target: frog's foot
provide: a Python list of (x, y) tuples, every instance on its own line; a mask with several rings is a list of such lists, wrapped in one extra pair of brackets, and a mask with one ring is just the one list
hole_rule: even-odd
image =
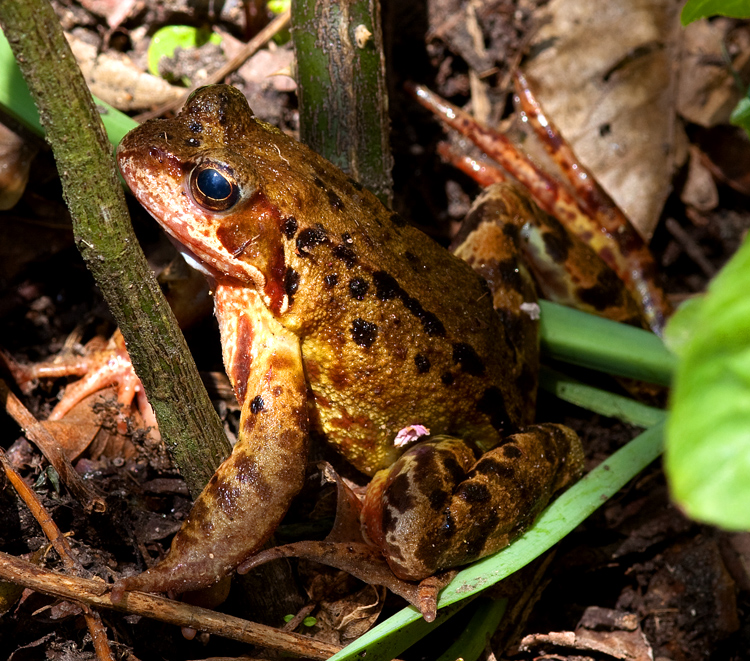
[(98, 337), (87, 345), (85, 355), (62, 357), (55, 360), (31, 365), (9, 364), (15, 380), (23, 387), (39, 379), (51, 379), (77, 375), (81, 378), (67, 386), (63, 395), (48, 417), (50, 421), (60, 420), (75, 406), (90, 395), (113, 385), (117, 385), (118, 391), (117, 399), (122, 411), (118, 417), (118, 432), (127, 433), (127, 414), (135, 399), (145, 425), (157, 430), (157, 423), (152, 409), (146, 397), (140, 380), (135, 373), (121, 333), (117, 329), (105, 346)]
[(450, 437), (440, 437), (415, 445), (390, 468), (376, 474), (367, 491), (363, 513), (363, 526), (369, 539), (381, 548), (393, 572), (404, 580), (421, 580), (443, 569), (464, 564), (490, 554), (506, 546), (529, 527), (554, 494), (577, 479), (583, 469), (583, 452), (579, 439), (573, 431), (560, 425), (545, 424), (530, 427), (512, 436), (477, 460), (464, 442)]
[[(558, 219), (570, 233), (591, 247), (622, 281), (638, 305), (649, 326), (659, 334), (671, 309), (661, 288), (656, 281), (657, 268), (648, 247), (624, 215), (596, 182), (592, 175), (578, 162), (572, 150), (542, 111), (521, 74), (516, 77), (517, 91), (524, 113), (548, 152), (560, 167), (576, 194), (571, 194), (566, 187), (522, 155), (506, 136), (482, 125), (464, 111), (450, 104), (422, 86), (412, 86), (412, 91), (420, 103), (437, 114), (444, 122), (464, 135), (528, 189), (534, 200), (545, 212)], [(480, 163), (444, 149), (441, 154), (483, 185), (506, 180), (505, 173), (489, 163)]]

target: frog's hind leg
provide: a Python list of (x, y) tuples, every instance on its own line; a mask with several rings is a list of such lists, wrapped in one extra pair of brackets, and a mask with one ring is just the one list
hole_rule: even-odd
[[(454, 254), (468, 263), (486, 281), (493, 299), (493, 305), (501, 319), (506, 335), (506, 344), (514, 350), (516, 362), (524, 373), (537, 375), (539, 366), (538, 325), (539, 311), (534, 281), (526, 267), (520, 240), (520, 230), (528, 221), (529, 214), (540, 213), (516, 185), (507, 183), (492, 185), (477, 198), (451, 248)], [(536, 385), (530, 383), (521, 389), (520, 396), (526, 399), (521, 409), (531, 412), (535, 411)], [(532, 421), (528, 419), (520, 423), (525, 424)]]
[(577, 435), (562, 425), (544, 424), (529, 427), (509, 438), (476, 461), (472, 452), (463, 441), (449, 437), (439, 437), (416, 445), (404, 454), (392, 467), (377, 474), (368, 488), (363, 513), (363, 524), (370, 540), (380, 547), (395, 574), (404, 580), (421, 580), (441, 570), (463, 564), (488, 555), (506, 546), (529, 527), (554, 494), (577, 479), (583, 470), (583, 451)]
[[(479, 196), (458, 237), (465, 243), (466, 228), (476, 228), (478, 223), (497, 223), (503, 227), (503, 233), (513, 240), (519, 252), (524, 254), (526, 263), (533, 273), (540, 294), (546, 299), (614, 320), (638, 326), (647, 326), (636, 301), (617, 275), (590, 246), (575, 234), (568, 231), (558, 220), (541, 209), (517, 186), (505, 183), (506, 178), (496, 167), (457, 153), (446, 145), (440, 149), (442, 156), (487, 187), (484, 193)], [(486, 254), (488, 245), (484, 237), (473, 240)], [(456, 253), (463, 257), (467, 249), (462, 246)], [(492, 284), (491, 275), (480, 271), (485, 278)]]
[[(526, 116), (545, 147), (566, 175), (569, 183), (575, 189), (576, 197), (558, 181), (521, 154), (508, 138), (499, 132), (481, 125), (466, 112), (448, 103), (423, 86), (411, 85), (410, 90), (421, 104), (434, 112), (446, 124), (463, 134), (523, 185), (542, 209), (562, 222), (567, 229), (589, 245), (626, 285), (654, 332), (660, 333), (671, 308), (662, 289), (656, 281), (657, 267), (648, 247), (624, 215), (584, 170), (554, 126), (542, 113), (524, 78), (519, 75), (516, 79), (517, 90)], [(490, 181), (497, 181), (500, 177), (492, 172), (492, 166), (464, 160), (459, 167), (485, 185)]]

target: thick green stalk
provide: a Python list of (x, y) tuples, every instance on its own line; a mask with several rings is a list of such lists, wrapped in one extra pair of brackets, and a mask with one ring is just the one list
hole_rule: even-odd
[(373, 192), (386, 204), (390, 204), (392, 193), (391, 171), (392, 167), (389, 139), (388, 102), (382, 41), (379, 0), (292, 0), (292, 33), (296, 56), (301, 140), (356, 179)]
[(36, 103), (47, 139), (54, 152), (72, 219), (76, 244), (99, 285), (126, 340), (133, 363), (143, 382), (158, 419), (161, 432), (194, 495), (199, 492), (229, 448), (219, 420), (212, 408), (183, 338), (139, 247), (129, 222), (124, 196), (106, 136), (89, 91), (72, 55), (52, 8), (46, 0), (0, 0), (0, 22)]

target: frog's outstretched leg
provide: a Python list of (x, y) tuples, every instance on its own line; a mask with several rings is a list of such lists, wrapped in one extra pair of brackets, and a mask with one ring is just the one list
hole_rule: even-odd
[(395, 574), (404, 580), (421, 580), (443, 569), (467, 563), (495, 552), (507, 545), (529, 527), (554, 494), (580, 477), (583, 465), (583, 453), (580, 441), (573, 431), (561, 425), (546, 424), (531, 427), (506, 439), (502, 444), (484, 455), (477, 461), (463, 441), (449, 437), (439, 437), (416, 445), (404, 454), (392, 467), (377, 474), (368, 488), (362, 515), (364, 528), (369, 539), (380, 547)]
[[(582, 200), (575, 199), (560, 182), (523, 156), (505, 135), (480, 124), (466, 112), (448, 103), (423, 86), (414, 85), (409, 88), (420, 103), (437, 114), (443, 122), (463, 134), (527, 188), (538, 205), (546, 212), (559, 219), (567, 229), (591, 246), (604, 262), (608, 264), (625, 284), (639, 305), (650, 326), (656, 333), (660, 333), (671, 308), (661, 288), (656, 281), (657, 267), (645, 243), (622, 213), (611, 211), (602, 194), (593, 195), (592, 190), (587, 184), (575, 181), (574, 170), (571, 165), (576, 162), (570, 148), (551, 124), (540, 121), (536, 131), (544, 136), (543, 142), (565, 171), (574, 187), (582, 194)], [(541, 110), (522, 79), (517, 81), (520, 96), (533, 127), (535, 121), (543, 117)], [(492, 166), (485, 164), (477, 168), (464, 161), (461, 168), (472, 176), (474, 170), (481, 182), (500, 181), (503, 175), (491, 174)]]
[(225, 460), (196, 501), (186, 521), (174, 539), (168, 555), (158, 565), (139, 575), (123, 579), (115, 585), (112, 597), (117, 602), (126, 590), (183, 592), (210, 586), (226, 575), (267, 540), (285, 514), (291, 500), (302, 487), (307, 455), (307, 393), (298, 338), (287, 331), (270, 315), (255, 291), (247, 288), (219, 286), (216, 291), (216, 310), (221, 329), (225, 366), (242, 408), (238, 441), (230, 457)]

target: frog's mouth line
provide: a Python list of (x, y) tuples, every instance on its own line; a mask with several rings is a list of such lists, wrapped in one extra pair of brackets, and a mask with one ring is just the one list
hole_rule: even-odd
[(217, 279), (219, 275), (215, 270), (211, 268), (186, 246), (176, 238), (167, 232), (167, 237), (189, 266), (201, 273), (208, 279), (211, 286)]

